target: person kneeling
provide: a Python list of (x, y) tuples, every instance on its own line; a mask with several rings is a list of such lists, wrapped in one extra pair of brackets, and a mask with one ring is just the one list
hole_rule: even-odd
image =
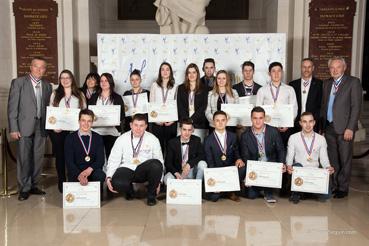
[(145, 115), (141, 114), (135, 114), (130, 124), (131, 130), (121, 135), (116, 141), (113, 147), (108, 160), (106, 181), (108, 187), (111, 192), (125, 194), (127, 200), (131, 200), (133, 197), (133, 188), (132, 183), (143, 183), (148, 182), (147, 205), (152, 206), (156, 204), (156, 197), (160, 189), (160, 183), (163, 176), (163, 158), (159, 140), (152, 134), (146, 131), (147, 125), (147, 119)]
[[(327, 152), (327, 143), (324, 137), (314, 132), (315, 121), (312, 113), (308, 112), (305, 112), (301, 115), (299, 123), (303, 130), (290, 136), (288, 143), (287, 157), (286, 160), (288, 173), (292, 174), (294, 166), (299, 167), (317, 167), (321, 164), (322, 167), (327, 169), (330, 174), (334, 174), (334, 168), (330, 164)], [(289, 200), (295, 204), (299, 203), (301, 197), (301, 193), (297, 192), (293, 192)], [(329, 188), (328, 194), (322, 194), (318, 195), (318, 199), (322, 201), (329, 199), (331, 195), (330, 188)]]
[(101, 196), (102, 198), (102, 190), (106, 175), (102, 169), (105, 161), (104, 152), (104, 146), (102, 137), (97, 133), (91, 131), (92, 124), (95, 116), (91, 110), (87, 109), (82, 109), (79, 114), (79, 130), (72, 133), (67, 136), (65, 142), (65, 157), (68, 176), (68, 182), (80, 182), (81, 185), (87, 185), (89, 181), (100, 181)]
[(204, 175), (204, 170), (207, 166), (206, 162), (204, 161), (205, 157), (204, 151), (201, 142), (200, 138), (192, 134), (194, 130), (192, 119), (188, 118), (180, 121), (180, 135), (172, 139), (168, 142), (168, 150), (165, 161), (166, 170), (168, 171), (164, 178), (164, 183), (167, 184), (167, 179), (197, 179), (202, 180)]

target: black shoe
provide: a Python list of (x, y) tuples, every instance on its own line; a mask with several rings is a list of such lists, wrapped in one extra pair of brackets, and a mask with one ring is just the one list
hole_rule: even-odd
[(32, 188), (29, 192), (30, 194), (39, 195), (46, 195), (46, 192), (42, 190), (37, 187)]
[(129, 201), (134, 199), (133, 194), (131, 192), (127, 192), (125, 195), (125, 199)]
[(23, 201), (28, 199), (29, 197), (29, 193), (27, 192), (20, 192), (18, 198), (19, 201)]
[(157, 201), (156, 202), (156, 198), (148, 198), (147, 200), (147, 204), (148, 206), (152, 206), (156, 205)]
[(345, 197), (348, 196), (348, 192), (341, 191), (337, 191), (335, 195), (334, 194), (334, 198), (340, 199)]
[(300, 200), (300, 195), (298, 194), (292, 194), (289, 199), (289, 201), (293, 202), (293, 204), (298, 204)]

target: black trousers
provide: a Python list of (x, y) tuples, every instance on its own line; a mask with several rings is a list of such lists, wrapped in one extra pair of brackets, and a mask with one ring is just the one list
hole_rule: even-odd
[(177, 123), (175, 123), (169, 126), (161, 126), (154, 123), (152, 125), (152, 133), (159, 139), (163, 155), (165, 155), (166, 151), (166, 147), (169, 140), (177, 136)]
[(53, 132), (55, 131), (50, 131), (49, 134), (52, 144), (53, 155), (55, 156), (56, 162), (56, 168), (58, 180), (58, 188), (60, 192), (62, 192), (63, 182), (67, 181), (66, 180), (66, 169), (64, 151), (64, 143), (66, 138), (70, 132), (68, 131), (63, 131), (59, 133)]
[(151, 159), (144, 162), (137, 166), (137, 167), (134, 171), (130, 169), (125, 167), (121, 167), (116, 170), (112, 178), (112, 186), (117, 192), (125, 194), (133, 192), (132, 183), (134, 182), (139, 183), (143, 183), (148, 181), (148, 198), (156, 198), (156, 189), (160, 182), (163, 172), (163, 168), (162, 164), (159, 160), (155, 159)]
[(118, 137), (109, 135), (105, 135), (101, 136), (103, 137), (104, 146), (106, 158), (108, 161), (111, 151), (111, 150), (115, 142)]
[[(91, 174), (88, 178), (88, 181), (96, 181), (100, 182), (100, 185), (101, 195), (102, 197), (103, 185), (104, 184), (106, 177), (106, 175), (104, 171), (100, 169), (94, 169)], [(68, 171), (68, 181), (71, 182), (79, 182), (78, 178), (79, 174), (84, 170), (80, 170), (82, 171), (78, 173), (73, 173)]]

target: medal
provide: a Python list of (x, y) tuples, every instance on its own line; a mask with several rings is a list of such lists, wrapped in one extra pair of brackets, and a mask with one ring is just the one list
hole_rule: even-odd
[(303, 90), (303, 94), (306, 94), (307, 93), (306, 89), (307, 87), (310, 83), (310, 81), (308, 80), (306, 81), (302, 80), (303, 82), (304, 89)]
[(88, 148), (86, 148), (85, 144), (81, 137), (80, 131), (78, 131), (78, 136), (83, 148), (86, 155), (84, 159), (86, 162), (90, 162), (91, 158), (89, 154), (90, 152), (91, 145), (92, 139), (92, 134), (89, 135), (89, 141)]
[(134, 93), (132, 89), (132, 97), (133, 107), (132, 114), (135, 114), (137, 111), (137, 104), (139, 95), (142, 91), (142, 89), (140, 89), (138, 93)]
[(265, 125), (261, 133), (259, 134), (263, 134), (261, 143), (256, 135), (258, 134), (254, 131), (253, 126), (251, 129), (254, 136), (257, 142), (258, 148), (258, 155), (260, 159), (264, 157), (265, 153), (265, 136), (266, 129)]
[(214, 132), (214, 136), (216, 140), (217, 144), (220, 149), (222, 153), (221, 157), (220, 157), (222, 161), (224, 161), (228, 158), (226, 156), (227, 148), (227, 132), (225, 132), (224, 141), (224, 147), (223, 149), (221, 142), (220, 144), (220, 140), (217, 135), (215, 131)]
[(138, 155), (140, 151), (141, 146), (143, 141), (143, 138), (144, 134), (141, 136), (136, 146), (137, 147), (134, 147), (133, 142), (133, 134), (131, 131), (131, 145), (133, 154), (132, 161), (133, 164), (138, 165), (140, 164), (140, 160), (138, 159)]
[(303, 94), (306, 94), (306, 90), (303, 90)]
[(250, 96), (254, 94), (253, 93), (254, 84), (253, 82), (252, 86), (248, 86), (244, 84), (244, 88), (245, 94), (246, 96)]
[(308, 147), (304, 137), (301, 131), (300, 135), (306, 151), (308, 155), (307, 160), (307, 161), (312, 162), (313, 160), (312, 156), (311, 158), (312, 153), (315, 140), (315, 133), (313, 133), (312, 141), (310, 146)]

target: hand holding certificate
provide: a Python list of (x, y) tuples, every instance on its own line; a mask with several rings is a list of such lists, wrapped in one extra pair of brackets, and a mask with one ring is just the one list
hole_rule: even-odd
[(201, 190), (202, 184), (201, 180), (193, 179), (186, 179), (182, 180), (176, 179), (168, 179), (167, 188), (167, 199), (166, 197), (167, 204), (179, 204), (196, 205), (200, 205), (202, 201), (201, 194), (202, 188)]
[(138, 113), (143, 114), (148, 113), (148, 100), (147, 93), (141, 93), (139, 94), (135, 94), (124, 96), (123, 97), (124, 102), (125, 106), (125, 115), (128, 116), (133, 116), (133, 115)]
[(104, 105), (100, 106), (94, 105), (89, 105), (88, 108), (93, 111), (95, 115), (95, 119), (93, 123), (93, 127), (114, 126), (116, 126), (120, 125), (120, 121), (121, 107), (120, 105)]
[(240, 185), (238, 172), (238, 168), (235, 166), (229, 166), (231, 167), (213, 168), (206, 168), (204, 169), (205, 191), (208, 192), (220, 192), (235, 191), (239, 191), (240, 189)]
[(256, 95), (250, 95), (252, 96), (247, 96), (239, 97), (239, 104), (243, 104), (252, 105), (253, 108), (256, 104)]
[(282, 178), (283, 164), (281, 163), (256, 161), (248, 160), (247, 163), (246, 181), (245, 184), (247, 186), (255, 186), (273, 188), (281, 188), (282, 184)]
[(79, 129), (79, 125), (78, 121), (80, 109), (75, 108), (53, 107), (49, 106), (47, 107), (46, 116), (46, 124), (45, 128), (51, 130), (57, 130), (74, 131), (78, 129)]
[(329, 171), (323, 168), (300, 167), (293, 167), (292, 178), (291, 191), (306, 192), (311, 193), (324, 194), (328, 194), (329, 184)]
[(249, 104), (221, 104), (221, 110), (225, 111), (227, 113), (228, 117), (228, 121), (227, 126), (235, 126), (239, 125), (246, 126), (251, 126), (251, 110), (253, 109), (253, 105)]
[(87, 186), (83, 186), (78, 182), (63, 182), (63, 208), (100, 208), (100, 182), (89, 182)]
[(149, 117), (149, 122), (171, 122), (176, 121), (178, 120), (177, 105), (176, 101), (174, 100), (169, 101), (169, 100), (165, 103), (167, 104), (157, 103), (149, 103), (148, 115)]
[(293, 127), (294, 125), (294, 116), (293, 105), (291, 104), (284, 104), (286, 105), (281, 104), (277, 104), (275, 105), (262, 105), (265, 111), (265, 123), (275, 127)]

